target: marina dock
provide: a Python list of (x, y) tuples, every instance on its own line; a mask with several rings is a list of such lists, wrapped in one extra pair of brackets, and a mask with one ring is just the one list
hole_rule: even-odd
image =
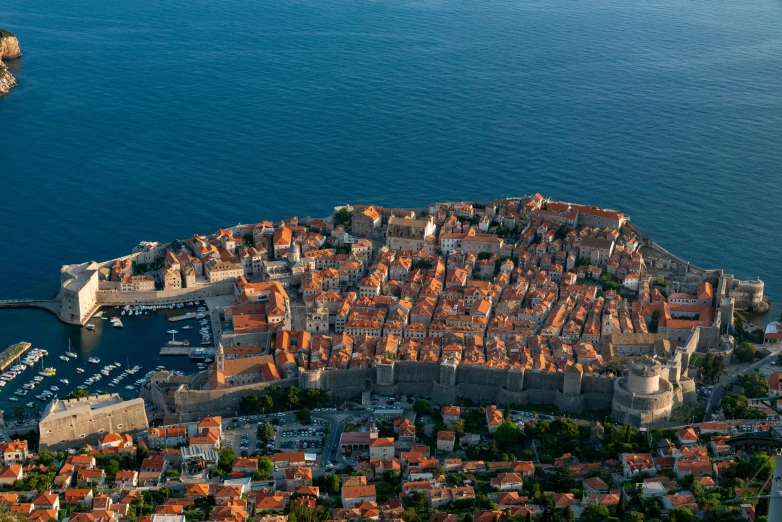
[(181, 355), (188, 356), (190, 352), (190, 348), (187, 346), (166, 346), (161, 348), (159, 355), (164, 356), (176, 356)]
[(194, 319), (196, 318), (197, 314), (193, 312), (191, 312), (183, 315), (170, 317), (168, 320), (170, 322), (175, 322), (187, 320)]
[(21, 342), (10, 346), (1, 353), (0, 354), (0, 371), (4, 371), (13, 364), (25, 353), (33, 346), (27, 342)]

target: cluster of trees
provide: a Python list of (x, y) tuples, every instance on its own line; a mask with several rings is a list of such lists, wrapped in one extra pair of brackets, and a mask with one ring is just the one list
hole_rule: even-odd
[(243, 397), (240, 402), (240, 410), (247, 414), (261, 414), (269, 412), (302, 408), (310, 409), (327, 406), (330, 402), (328, 391), (316, 389), (308, 389), (302, 393), (297, 386), (282, 387), (275, 384), (267, 388), (265, 394), (255, 393)]
[(738, 311), (734, 311), (734, 338), (738, 346), (745, 341), (752, 343), (760, 344), (763, 343), (764, 335), (764, 331), (761, 329), (756, 329), (752, 332), (747, 332), (744, 328), (744, 322), (746, 321), (746, 317)]
[(742, 394), (749, 398), (767, 397), (769, 390), (769, 381), (767, 377), (758, 372), (760, 371), (756, 370), (740, 377), (738, 382), (745, 392)]
[(333, 221), (335, 225), (342, 225), (347, 228), (351, 226), (353, 213), (349, 211), (347, 207), (343, 207), (338, 210), (334, 213)]
[(40, 493), (45, 492), (54, 479), (56, 473), (50, 472), (30, 471), (23, 480), (15, 481), (13, 484), (3, 487), (4, 490), (13, 491), (21, 491), (30, 492), (34, 491)]
[(766, 414), (760, 409), (749, 406), (749, 401), (745, 395), (730, 394), (723, 398), (722, 405), (723, 413), (727, 419), (761, 419), (766, 417)]
[(739, 361), (744, 362), (749, 362), (753, 361), (756, 357), (757, 353), (755, 346), (750, 342), (742, 341), (734, 348), (734, 354)]
[(603, 438), (598, 450), (590, 441), (589, 428), (581, 427), (570, 419), (562, 418), (551, 422), (533, 422), (525, 425), (525, 437), (538, 441), (537, 447), (539, 456), (542, 462), (551, 462), (556, 458), (565, 453), (570, 453), (582, 459), (595, 460), (610, 458), (616, 458), (620, 453), (641, 452), (648, 451), (648, 443), (644, 433), (629, 425), (617, 425), (605, 422)]
[(702, 371), (701, 380), (707, 384), (712, 384), (716, 382), (725, 371), (725, 357), (721, 355), (715, 356), (715, 354), (709, 353), (706, 357)]
[(132, 470), (136, 470), (140, 469), (140, 462), (135, 459), (126, 456), (114, 455), (96, 455), (96, 467), (102, 469), (106, 474), (106, 479), (110, 481), (114, 479), (118, 471), (123, 469)]

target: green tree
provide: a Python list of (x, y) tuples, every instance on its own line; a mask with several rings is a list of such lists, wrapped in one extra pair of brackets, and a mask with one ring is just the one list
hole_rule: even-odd
[(755, 346), (751, 343), (744, 341), (734, 348), (734, 354), (740, 362), (750, 362), (754, 360), (756, 351)]
[(296, 416), (298, 420), (303, 422), (305, 421), (309, 421), (313, 418), (312, 417), (311, 411), (307, 408), (301, 408), (301, 409), (297, 411)]
[(24, 420), (25, 412), (25, 406), (21, 405), (18, 405), (14, 407), (14, 414), (16, 418), (20, 421)]
[(341, 480), (339, 476), (331, 474), (325, 474), (321, 476), (314, 479), (313, 483), (317, 486), (323, 491), (330, 494), (335, 494), (339, 492), (341, 487)]
[(218, 466), (224, 473), (228, 473), (232, 470), (233, 462), (236, 458), (237, 454), (233, 449), (229, 448), (222, 448), (219, 453)]
[(620, 518), (624, 517), (626, 510), (626, 497), (623, 488), (620, 493), (620, 500), (616, 507), (616, 515)]
[(81, 388), (77, 388), (72, 391), (70, 395), (64, 398), (67, 399), (72, 399), (85, 398), (90, 396), (89, 391), (85, 389)]
[(743, 419), (764, 418), (766, 415), (760, 409), (750, 407), (746, 396), (740, 395), (732, 394), (724, 397), (722, 404), (724, 414), (727, 419)]
[(258, 399), (260, 411), (261, 413), (265, 413), (273, 408), (273, 402), (272, 398), (268, 395), (263, 394)]
[(353, 213), (346, 207), (343, 207), (335, 212), (333, 220), (336, 226), (342, 224), (343, 226), (348, 224), (351, 222)]
[(668, 518), (670, 522), (695, 522), (696, 518), (691, 511), (687, 508), (676, 508), (669, 511)]
[(301, 402), (303, 406), (311, 409), (314, 408), (326, 406), (329, 401), (328, 395), (325, 390), (310, 388), (304, 392)]
[(293, 408), (299, 404), (300, 398), (300, 391), (297, 387), (293, 386), (286, 387), (286, 400), (289, 408)]
[(508, 401), (506, 401), (506, 403), (503, 414), (504, 415), (504, 419), (509, 420), (510, 418), (510, 407)]
[(584, 509), (581, 517), (584, 522), (604, 522), (609, 516), (609, 511), (607, 507), (600, 504), (588, 504)]
[(575, 515), (570, 505), (567, 505), (562, 515), (561, 520), (563, 522), (575, 522)]
[(521, 431), (514, 422), (506, 420), (497, 429), (494, 434), (494, 438), (499, 448), (503, 451), (508, 451), (514, 449), (521, 439)]
[(414, 402), (413, 408), (416, 413), (420, 416), (430, 414), (432, 411), (432, 405), (430, 401), (424, 399), (420, 399)]
[(261, 477), (260, 480), (265, 480), (272, 476), (271, 475), (273, 470), (273, 464), (270, 458), (266, 457), (260, 457), (258, 463), (258, 467), (257, 471)]
[(268, 444), (274, 438), (275, 434), (273, 427), (270, 423), (265, 422), (258, 425), (256, 436), (257, 436), (257, 439), (262, 440), (264, 444)]
[(714, 361), (714, 354), (709, 353), (706, 357), (702, 371), (702, 378), (703, 382), (709, 384), (713, 383), (713, 379)]
[(760, 372), (756, 370), (743, 376), (739, 381), (744, 390), (744, 395), (749, 398), (765, 397), (768, 396), (769, 386), (768, 378), (759, 373)]
[(40, 465), (48, 466), (52, 464), (54, 460), (53, 454), (50, 450), (46, 449), (41, 449), (38, 454), (38, 460)]

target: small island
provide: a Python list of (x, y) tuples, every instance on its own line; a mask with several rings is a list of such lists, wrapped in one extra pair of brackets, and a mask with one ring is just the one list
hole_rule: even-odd
[(13, 75), (9, 72), (3, 61), (5, 59), (15, 59), (21, 57), (18, 41), (14, 34), (4, 29), (0, 28), (0, 96), (8, 94), (11, 88), (17, 84), (16, 80)]

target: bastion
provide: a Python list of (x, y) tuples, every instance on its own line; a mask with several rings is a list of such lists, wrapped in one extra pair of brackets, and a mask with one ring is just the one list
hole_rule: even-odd
[(139, 398), (125, 401), (117, 394), (103, 394), (84, 398), (65, 400), (53, 400), (45, 409), (39, 425), (40, 439), (40, 447), (57, 450), (71, 448), (89, 443), (96, 444), (100, 436), (113, 432), (124, 433), (133, 433), (148, 430), (148, 423), (143, 399)]

